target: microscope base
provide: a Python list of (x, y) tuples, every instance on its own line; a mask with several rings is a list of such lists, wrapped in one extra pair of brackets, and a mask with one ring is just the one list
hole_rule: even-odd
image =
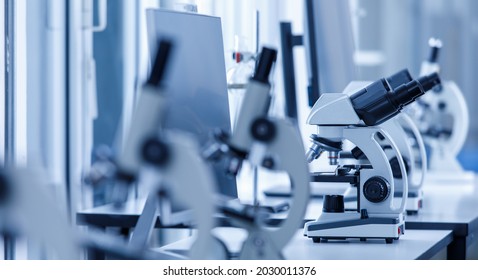
[[(333, 239), (341, 240), (350, 239), (360, 239), (360, 241), (365, 241), (368, 239), (385, 239), (386, 243), (393, 243), (394, 240), (398, 240), (401, 235), (404, 234), (404, 223), (402, 215), (397, 215), (397, 217), (371, 217), (362, 219), (359, 217), (355, 219), (340, 219), (341, 214), (349, 218), (351, 213), (323, 213), (321, 217), (315, 221), (307, 222), (304, 228), (304, 236), (311, 238), (315, 243), (327, 241)], [(330, 219), (334, 216), (339, 219)], [(326, 216), (325, 221), (323, 221), (323, 216)], [(355, 212), (354, 214), (360, 216), (360, 214)]]
[[(416, 215), (423, 206), (423, 192), (421, 188), (416, 190), (409, 190), (406, 204), (405, 209), (408, 215)], [(357, 193), (355, 187), (349, 187), (344, 194), (344, 200), (346, 203), (355, 202), (357, 201)], [(394, 196), (397, 200), (401, 199), (402, 193), (400, 192), (395, 192)]]
[[(423, 191), (420, 187), (420, 189), (409, 189), (408, 191), (408, 195), (405, 208), (407, 215), (414, 215), (418, 214), (418, 213), (423, 206)], [(394, 198), (395, 196), (398, 200), (402, 195), (402, 192), (395, 192)]]
[(423, 205), (423, 197), (411, 197), (409, 196), (407, 200), (406, 206), (405, 209), (407, 213), (407, 215), (417, 215), (422, 207)]

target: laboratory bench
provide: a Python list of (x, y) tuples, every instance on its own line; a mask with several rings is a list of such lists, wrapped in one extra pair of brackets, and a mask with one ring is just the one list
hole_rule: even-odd
[[(405, 225), (407, 230), (451, 230), (453, 233), (453, 241), (448, 247), (448, 253), (447, 255), (449, 259), (478, 259), (478, 183), (476, 179), (471, 182), (431, 184), (426, 184), (423, 188), (424, 194), (423, 207), (418, 214), (405, 216)], [(323, 201), (320, 197), (320, 193), (316, 191), (308, 206), (304, 220), (304, 222), (315, 220), (321, 214)], [(270, 224), (278, 224), (285, 217), (286, 213), (273, 214)], [(347, 208), (352, 208), (354, 203), (349, 202), (345, 204)], [(334, 193), (330, 189), (326, 193)]]
[[(424, 186), (424, 195), (423, 207), (417, 215), (409, 215), (405, 217), (406, 232), (403, 240), (408, 240), (408, 236), (412, 237), (413, 232), (422, 232), (423, 242), (429, 235), (430, 239), (438, 231), (451, 231), (452, 240), (447, 246), (447, 259), (476, 259), (478, 255), (478, 244), (477, 240), (478, 228), (478, 185), (475, 179), (474, 183), (461, 185), (455, 184)], [(129, 202), (121, 209), (117, 209), (110, 205), (101, 206), (83, 211), (77, 212), (77, 225), (88, 226), (103, 228), (114, 227), (123, 229), (127, 233), (129, 229), (134, 227), (144, 204), (144, 200), (134, 200)], [(322, 210), (322, 198), (311, 198), (303, 223), (311, 220), (315, 220), (320, 214)], [(268, 224), (273, 226), (279, 224), (288, 213), (282, 212), (271, 216)], [(217, 214), (216, 218), (219, 225), (225, 226), (229, 224), (226, 218)], [(159, 216), (156, 224), (157, 228), (163, 227)], [(182, 223), (174, 226), (180, 228), (188, 227)], [(287, 199), (282, 197), (274, 199), (281, 200)], [(354, 244), (347, 244), (351, 249)], [(317, 246), (312, 244), (308, 242), (308, 246)]]
[(477, 240), (478, 230), (478, 186), (476, 182), (471, 185), (437, 185), (424, 188), (424, 197), (423, 206), (418, 215), (411, 215), (406, 218), (406, 229), (435, 230), (452, 230), (454, 239), (448, 248), (448, 259), (478, 259), (478, 244)]
[[(427, 231), (425, 230), (409, 230), (398, 240), (390, 244), (386, 244), (384, 240), (369, 240), (365, 243), (358, 240), (338, 241), (333, 241), (317, 243), (313, 243), (312, 240), (304, 236), (302, 230), (298, 230), (294, 237), (285, 247), (282, 252), (285, 259), (298, 260), (403, 260), (426, 259), (446, 259), (447, 255), (447, 247), (453, 240), (452, 231), (446, 230)], [(213, 233), (218, 238), (224, 242), (232, 258), (237, 258), (243, 242), (247, 236), (247, 231), (242, 229), (230, 228), (216, 228)], [(191, 246), (194, 239), (192, 236), (159, 248), (162, 250), (181, 254), (185, 254)]]

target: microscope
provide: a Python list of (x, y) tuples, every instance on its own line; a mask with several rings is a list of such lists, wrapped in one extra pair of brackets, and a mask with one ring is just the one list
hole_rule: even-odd
[[(192, 259), (213, 259), (224, 258), (215, 247), (222, 249), (222, 245), (212, 236), (211, 231), (215, 226), (213, 217), (215, 212), (214, 188), (216, 184), (212, 172), (201, 157), (199, 144), (187, 134), (176, 131), (166, 131), (161, 129), (167, 115), (168, 99), (162, 84), (164, 73), (169, 60), (172, 47), (171, 41), (161, 40), (159, 45), (150, 77), (141, 90), (124, 146), (115, 162), (109, 160), (107, 175), (113, 173), (116, 184), (116, 205), (121, 206), (126, 200), (132, 184), (136, 182), (151, 186), (144, 206), (128, 245), (130, 250), (142, 251), (146, 249), (159, 214), (161, 218), (161, 223), (165, 226), (183, 224), (196, 227), (197, 231), (196, 239), (188, 257)], [(175, 254), (165, 252), (158, 256), (162, 259), (182, 259)], [(102, 176), (96, 175), (93, 181), (98, 182)], [(175, 208), (181, 211), (174, 212)]]
[[(345, 209), (343, 195), (324, 195), (323, 211), (317, 220), (305, 223), (304, 234), (315, 242), (326, 241), (330, 239), (339, 239), (358, 238), (362, 241), (369, 239), (385, 239), (386, 243), (392, 243), (404, 233), (404, 219), (403, 215), (408, 195), (408, 181), (406, 167), (398, 146), (390, 134), (380, 125), (399, 114), (403, 108), (440, 82), (438, 75), (434, 73), (398, 86), (394, 90), (386, 79), (381, 79), (350, 95), (342, 93), (323, 94), (313, 107), (307, 121), (309, 125), (318, 125), (318, 133), (311, 136), (312, 144), (307, 153), (307, 160), (311, 162), (319, 157), (325, 150), (328, 154), (330, 164), (337, 166), (334, 172), (316, 172), (311, 174), (314, 182), (348, 183), (357, 189), (356, 209)], [(343, 149), (351, 142), (355, 147), (349, 151)], [(391, 161), (396, 161), (396, 169), (394, 177)], [(395, 200), (397, 190), (403, 194)], [(351, 159), (353, 164), (347, 164)]]
[(53, 194), (51, 186), (48, 181), (44, 172), (40, 170), (31, 168), (5, 168), (0, 171), (0, 234), (3, 238), (4, 242), (5, 259), (16, 259), (15, 252), (15, 240), (20, 238), (28, 240), (28, 246), (32, 245), (37, 246), (43, 250), (37, 255), (29, 255), (29, 258), (38, 259), (78, 259), (80, 256), (80, 248), (77, 243), (74, 236), (73, 231), (68, 222), (67, 216), (61, 210), (58, 203)]
[(81, 259), (84, 249), (100, 252), (116, 259), (156, 259), (163, 256), (162, 252), (148, 251), (139, 251), (127, 247), (123, 239), (106, 233), (92, 230), (86, 232), (76, 230), (69, 222), (64, 210), (59, 207), (59, 203), (47, 178), (45, 171), (39, 168), (10, 168), (0, 170), (0, 235), (4, 241), (4, 259), (9, 260), (17, 259), (15, 243), (17, 239), (27, 240), (29, 246), (34, 246), (35, 250), (29, 250), (27, 259), (44, 259), (67, 260)]
[[(423, 192), (422, 187), (427, 171), (427, 164), (425, 144), (419, 130), (412, 119), (406, 114), (402, 112), (395, 117), (379, 125), (388, 132), (397, 145), (404, 162), (408, 178), (408, 197), (405, 209), (408, 214), (417, 214), (422, 207), (423, 203)], [(406, 68), (385, 79), (393, 90), (402, 85), (411, 82), (413, 79)], [(344, 94), (351, 94), (371, 83), (367, 81), (352, 81), (344, 90)], [(390, 161), (394, 178), (400, 179), (401, 174), (395, 158)], [(353, 188), (349, 188), (345, 194), (345, 201), (355, 201), (357, 197)], [(399, 191), (395, 191), (396, 197), (401, 197), (402, 193)]]
[(235, 201), (226, 202), (221, 204), (222, 212), (231, 219), (231, 223), (248, 230), (248, 237), (242, 245), (239, 257), (241, 259), (283, 259), (282, 250), (291, 239), (302, 224), (309, 198), (309, 171), (304, 155), (305, 150), (297, 128), (288, 120), (271, 117), (268, 113), (271, 101), (269, 77), (277, 55), (277, 50), (263, 47), (253, 76), (249, 81), (234, 131), (230, 137), (223, 132), (216, 133), (214, 142), (204, 151), (204, 156), (211, 160), (227, 157), (229, 163), (226, 168), (226, 172), (234, 175), (239, 173), (243, 161), (248, 160), (254, 167), (262, 167), (270, 170), (286, 172), (289, 176), (292, 189), (292, 199), (287, 218), (282, 221), (278, 228), (267, 227), (266, 223), (269, 213), (262, 211), (260, 205), (245, 205)]
[[(428, 94), (420, 98), (407, 112), (417, 124), (426, 144), (429, 149), (429, 175), (426, 182), (463, 181), (469, 182), (473, 180), (474, 176), (473, 172), (465, 171), (457, 159), (457, 157), (465, 142), (468, 133), (469, 125), (469, 114), (466, 102), (460, 88), (452, 81), (444, 81), (442, 86), (437, 87), (433, 89), (432, 94)], [(428, 59), (422, 63), (421, 70), (421, 75), (426, 75), (432, 72), (440, 72), (440, 67), (438, 61), (439, 56), (442, 46), (442, 41), (432, 38), (429, 41), (430, 51), (430, 55)]]

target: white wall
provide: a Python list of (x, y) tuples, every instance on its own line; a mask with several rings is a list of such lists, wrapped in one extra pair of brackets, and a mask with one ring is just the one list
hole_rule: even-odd
[(27, 72), (26, 49), (27, 45), (26, 22), (26, 0), (15, 0), (15, 31), (15, 52), (14, 56), (15, 70), (14, 93), (15, 91), (15, 137), (15, 163), (21, 166), (25, 165), (27, 160), (27, 78)]
[[(5, 27), (4, 25), (5, 21), (5, 13), (4, 8), (5, 8), (4, 4), (0, 4), (0, 112), (6, 112), (5, 111), (5, 58)], [(5, 135), (5, 114), (3, 113), (0, 116), (0, 165), (3, 165), (4, 159)]]
[[(224, 47), (226, 54), (226, 68), (232, 65), (231, 53), (234, 47), (234, 36), (237, 35), (248, 37), (250, 51), (255, 50), (255, 28), (256, 24), (255, 19), (255, 11), (258, 10), (260, 14), (259, 35), (259, 46), (265, 46), (274, 47), (279, 50), (279, 54), (274, 75), (274, 85), (275, 103), (274, 114), (284, 116), (284, 95), (282, 73), (282, 66), (280, 44), (280, 35), (279, 22), (286, 21), (292, 22), (293, 33), (302, 34), (304, 29), (303, 23), (304, 21), (304, 1), (290, 0), (230, 0), (226, 1), (222, 0), (197, 0), (199, 13), (209, 14), (221, 17), (223, 26), (223, 31)], [(305, 121), (309, 112), (306, 87), (307, 87), (307, 79), (305, 59), (305, 53), (303, 47), (297, 47), (294, 51), (295, 59), (296, 81), (299, 109), (299, 121), (305, 144), (309, 145), (307, 138), (315, 129), (305, 125)]]

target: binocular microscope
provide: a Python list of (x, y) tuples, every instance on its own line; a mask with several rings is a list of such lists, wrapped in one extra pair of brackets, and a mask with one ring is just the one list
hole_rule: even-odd
[[(408, 197), (405, 209), (410, 214), (416, 214), (422, 208), (423, 200), (423, 192), (422, 188), (427, 172), (427, 162), (425, 145), (420, 132), (412, 119), (407, 114), (402, 112), (395, 117), (379, 125), (388, 132), (397, 145), (404, 161), (408, 179)], [(404, 69), (385, 79), (394, 90), (401, 85), (411, 82), (413, 80), (407, 69)], [(345, 88), (344, 93), (351, 94), (371, 83), (366, 81), (353, 81)], [(394, 158), (390, 161), (394, 178), (398, 179), (402, 178), (397, 163), (399, 162)], [(349, 189), (345, 195), (345, 200), (356, 200), (356, 192)], [(395, 191), (397, 197), (402, 196), (401, 191)]]
[[(383, 239), (390, 244), (404, 233), (404, 222), (403, 215), (408, 195), (408, 182), (406, 166), (397, 144), (387, 131), (380, 125), (398, 115), (406, 105), (410, 104), (427, 91), (441, 82), (438, 75), (434, 73), (393, 88), (386, 79), (381, 79), (350, 95), (339, 93), (323, 94), (313, 107), (307, 122), (318, 127), (318, 133), (311, 136), (312, 144), (307, 153), (307, 160), (311, 162), (319, 157), (324, 151), (328, 152), (330, 164), (336, 165), (335, 173), (313, 172), (313, 181), (322, 182), (348, 183), (357, 188), (356, 209), (345, 209), (343, 195), (325, 195), (323, 205), (323, 211), (317, 220), (306, 223), (304, 227), (304, 235), (316, 242), (334, 239), (360, 238), (361, 242), (369, 238)], [(356, 146), (349, 151), (343, 149), (345, 140)], [(401, 192), (400, 203), (395, 203), (396, 190)], [(399, 172), (399, 176), (394, 176), (391, 160), (396, 161), (395, 175)], [(358, 162), (347, 164), (350, 159)]]

